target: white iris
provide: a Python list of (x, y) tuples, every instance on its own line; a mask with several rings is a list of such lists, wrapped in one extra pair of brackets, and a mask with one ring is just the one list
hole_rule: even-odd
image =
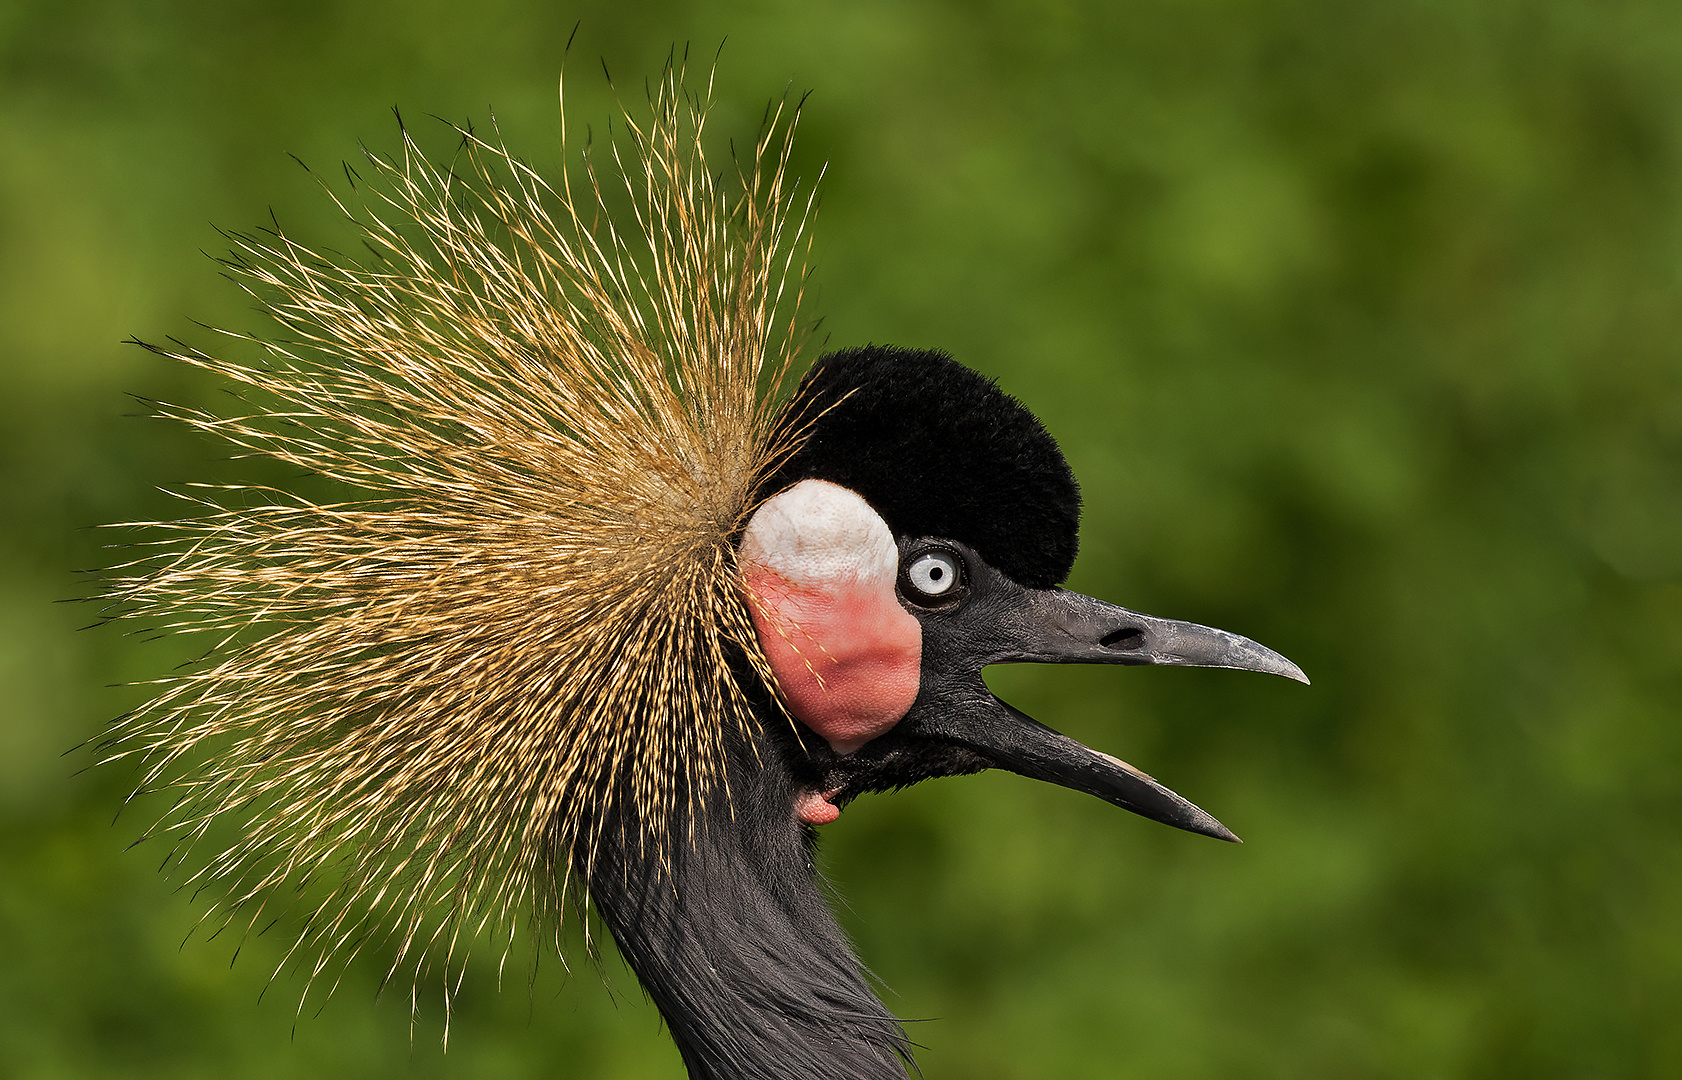
[(951, 555), (941, 552), (928, 552), (918, 557), (908, 569), (907, 574), (910, 584), (921, 593), (931, 596), (941, 595), (951, 590), (958, 582), (958, 568), (955, 560)]

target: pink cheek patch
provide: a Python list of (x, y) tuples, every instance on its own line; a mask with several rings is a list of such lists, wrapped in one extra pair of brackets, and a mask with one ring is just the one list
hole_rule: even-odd
[(757, 600), (753, 613), (757, 633), (791, 711), (841, 753), (850, 752), (888, 730), (908, 712), (917, 694), (920, 670), (920, 627), (889, 593), (885, 603), (878, 589), (849, 584), (809, 589), (772, 575), (749, 571), (747, 581)]
[[(884, 521), (857, 494), (825, 481), (807, 480), (769, 500), (755, 514), (744, 535), (739, 557), (757, 633), (789, 710), (840, 753), (849, 753), (892, 728), (911, 709), (920, 681), (921, 631), (917, 620), (901, 607), (893, 590), (898, 568), (898, 550)], [(807, 806), (808, 821), (838, 811)]]

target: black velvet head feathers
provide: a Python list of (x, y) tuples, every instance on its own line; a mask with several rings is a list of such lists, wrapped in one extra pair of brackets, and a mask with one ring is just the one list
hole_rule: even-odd
[(939, 536), (967, 543), (998, 569), (1028, 588), (1048, 588), (1066, 579), (1077, 553), (1080, 498), (1077, 484), (1054, 439), (1027, 409), (989, 380), (938, 351), (866, 345), (821, 356), (801, 382), (783, 423), (797, 428), (812, 425), (803, 446), (760, 489), (767, 495), (807, 478), (825, 479), (856, 491), (880, 513), (896, 536)]

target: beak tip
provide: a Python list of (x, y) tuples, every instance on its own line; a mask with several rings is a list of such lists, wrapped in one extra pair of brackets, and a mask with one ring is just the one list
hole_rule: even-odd
[(1222, 824), (1210, 817), (1207, 827), (1201, 830), (1204, 834), (1216, 839), (1235, 844), (1243, 844), (1243, 840)]
[[(1217, 819), (1200, 808), (1188, 803), (1186, 807), (1189, 812), (1186, 818), (1174, 822), (1163, 817), (1157, 819), (1183, 829), (1229, 843), (1243, 844), (1241, 839)], [(1176, 794), (1175, 799), (1180, 799)]]
[(1251, 669), (1284, 677), (1310, 686), (1310, 680), (1306, 674), (1298, 665), (1279, 653), (1257, 643), (1244, 639), (1245, 644), (1251, 652), (1250, 663)]

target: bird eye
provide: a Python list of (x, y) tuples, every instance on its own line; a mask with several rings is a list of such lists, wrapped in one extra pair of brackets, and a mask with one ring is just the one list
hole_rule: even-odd
[(917, 556), (905, 571), (905, 583), (916, 593), (928, 598), (935, 598), (950, 594), (961, 581), (960, 565), (954, 555), (941, 551), (930, 551)]

